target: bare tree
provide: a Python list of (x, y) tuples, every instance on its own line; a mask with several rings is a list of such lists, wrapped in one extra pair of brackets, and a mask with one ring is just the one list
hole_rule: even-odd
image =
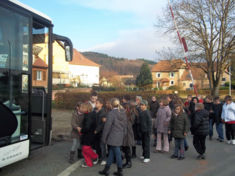
[(170, 60), (174, 59), (183, 58), (183, 55), (181, 50), (180, 47), (164, 47), (161, 49), (159, 49), (155, 51), (156, 55), (156, 59), (159, 60)]
[[(231, 58), (232, 50), (234, 50), (235, 46), (235, 0), (172, 0), (171, 2), (173, 11), (175, 15), (175, 19), (181, 34), (186, 40), (188, 44), (189, 48), (189, 58), (194, 62), (202, 62), (202, 64), (198, 64), (203, 71), (207, 74), (212, 95), (214, 96), (219, 94), (219, 89), (222, 75), (230, 63), (229, 60)], [(168, 32), (173, 32), (174, 28), (170, 13), (168, 9), (168, 13), (164, 15), (164, 24), (167, 25)]]

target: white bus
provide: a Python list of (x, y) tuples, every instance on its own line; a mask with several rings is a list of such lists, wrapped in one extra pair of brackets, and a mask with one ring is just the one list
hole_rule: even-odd
[[(50, 18), (43, 14), (15, 0), (1, 0), (0, 3), (0, 168), (29, 157), (30, 151), (49, 144), (51, 139), (51, 129), (52, 125), (51, 114), (52, 76), (52, 57), (53, 59), (52, 42), (57, 41), (65, 50), (66, 61), (72, 61), (72, 43), (69, 38), (53, 34), (53, 24)], [(40, 55), (43, 49), (44, 55)], [(34, 84), (36, 80), (38, 84)]]

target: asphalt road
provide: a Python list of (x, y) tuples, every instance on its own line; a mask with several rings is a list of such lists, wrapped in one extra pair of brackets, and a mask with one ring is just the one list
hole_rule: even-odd
[[(124, 170), (124, 175), (127, 176), (194, 176), (235, 176), (235, 145), (229, 145), (225, 143), (221, 143), (214, 139), (211, 141), (207, 140), (206, 145), (207, 145), (206, 160), (197, 160), (196, 158), (197, 154), (192, 145), (192, 137), (189, 135), (188, 140), (190, 146), (189, 150), (185, 154), (186, 159), (181, 161), (175, 159), (171, 159), (170, 156), (173, 150), (173, 144), (171, 144), (171, 153), (151, 153), (151, 162), (146, 164), (142, 163), (140, 159), (133, 159), (133, 168)], [(81, 168), (80, 165), (81, 162), (79, 161), (72, 165), (67, 162), (68, 158), (68, 154), (71, 144), (72, 143), (68, 141), (54, 143), (53, 145), (52, 145), (32, 152), (30, 158), (25, 160), (3, 168), (1, 169), (0, 176), (98, 176), (98, 171), (104, 167), (98, 165), (92, 168)], [(111, 169), (111, 173), (116, 170), (116, 165), (113, 165)], [(137, 146), (139, 157), (141, 152), (141, 147)], [(155, 148), (151, 148), (152, 152)]]

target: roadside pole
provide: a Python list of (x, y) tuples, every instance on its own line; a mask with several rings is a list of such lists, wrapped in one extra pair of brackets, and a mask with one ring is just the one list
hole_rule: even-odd
[(232, 72), (231, 73), (231, 68), (232, 64), (231, 66), (232, 62), (231, 64), (231, 58), (230, 60), (229, 73), (229, 94), (231, 97), (231, 91), (232, 87), (231, 82), (232, 82), (231, 78)]

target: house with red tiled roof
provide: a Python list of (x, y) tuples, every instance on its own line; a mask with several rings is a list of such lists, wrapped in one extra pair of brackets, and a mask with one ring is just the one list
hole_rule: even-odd
[(48, 73), (48, 66), (40, 57), (36, 56), (34, 56), (32, 67), (32, 86), (38, 86), (47, 87)]
[(75, 49), (73, 51), (73, 59), (69, 64), (70, 79), (75, 81), (74, 82), (73, 85), (76, 86), (79, 84), (84, 85), (91, 86), (95, 84), (99, 84), (99, 77), (100, 69), (100, 65), (90, 60), (84, 56), (79, 52)]
[[(179, 59), (174, 59), (172, 60), (162, 60), (158, 62), (158, 63), (154, 65), (151, 71), (152, 72), (153, 84), (153, 88), (156, 88), (165, 90), (172, 86), (175, 86), (179, 88), (185, 90), (194, 88), (193, 87), (192, 82), (189, 71), (186, 69), (186, 65), (183, 60)], [(208, 88), (209, 88), (209, 81), (206, 74), (205, 73), (202, 69), (197, 67), (198, 64), (193, 64), (191, 67), (192, 74), (196, 85), (199, 89)], [(227, 80), (228, 82), (229, 76), (226, 72), (224, 74), (221, 81), (221, 85), (224, 85)]]

